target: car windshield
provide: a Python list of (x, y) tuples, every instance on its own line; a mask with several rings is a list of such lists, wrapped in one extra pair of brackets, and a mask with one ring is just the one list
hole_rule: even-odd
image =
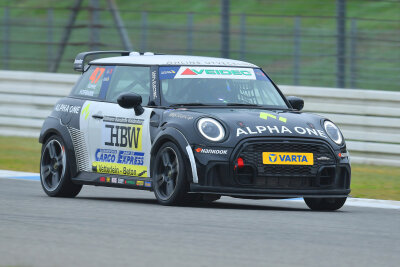
[(196, 67), (175, 66), (171, 67), (159, 67), (159, 76), (161, 84), (162, 100), (162, 104), (166, 106), (193, 105), (245, 106), (259, 106), (271, 108), (288, 109), (287, 105), (270, 80), (260, 69), (229, 67)]

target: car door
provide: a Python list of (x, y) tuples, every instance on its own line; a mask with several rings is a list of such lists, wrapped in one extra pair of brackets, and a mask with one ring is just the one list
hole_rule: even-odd
[[(150, 152), (151, 146), (149, 122), (152, 109), (144, 106), (149, 102), (150, 88), (150, 68), (146, 67), (124, 66), (108, 66), (104, 72), (103, 82), (108, 82), (107, 88), (104, 92), (104, 98), (99, 101), (87, 101), (83, 107), (83, 113), (86, 108), (88, 116), (81, 116), (81, 120), (86, 120), (82, 124), (88, 125), (86, 130), (89, 154), (89, 159), (93, 172), (108, 174), (133, 176), (138, 177), (150, 177)], [(142, 96), (142, 104), (144, 107), (144, 113), (136, 116), (133, 109), (124, 109), (118, 105), (117, 99), (120, 94), (129, 92), (136, 93)], [(124, 179), (119, 179), (110, 176), (106, 178), (107, 182), (116, 183), (123, 183)]]

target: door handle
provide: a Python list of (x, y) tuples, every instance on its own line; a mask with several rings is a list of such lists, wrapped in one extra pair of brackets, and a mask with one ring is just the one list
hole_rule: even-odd
[(95, 119), (103, 119), (104, 117), (104, 116), (99, 114), (95, 114), (91, 116)]

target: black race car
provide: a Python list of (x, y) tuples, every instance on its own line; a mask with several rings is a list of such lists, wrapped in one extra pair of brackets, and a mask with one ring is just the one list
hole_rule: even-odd
[[(41, 182), (44, 190), (49, 196), (74, 197), (79, 193), (83, 185), (91, 185), (148, 190), (153, 191), (160, 204), (171, 205), (195, 200), (214, 201), (222, 195), (243, 198), (290, 198), (303, 197), (307, 205), (313, 210), (335, 210), (342, 207), (350, 191), (351, 172), (346, 144), (338, 127), (331, 121), (318, 115), (299, 112), (304, 104), (302, 99), (295, 97), (285, 97), (269, 77), (257, 66), (246, 62), (217, 58), (165, 55), (120, 51), (81, 52), (75, 59), (74, 69), (83, 73), (69, 96), (61, 99), (43, 125), (39, 140), (43, 145), (40, 166)], [(116, 53), (118, 57), (107, 57), (86, 62), (88, 56), (96, 56)]]

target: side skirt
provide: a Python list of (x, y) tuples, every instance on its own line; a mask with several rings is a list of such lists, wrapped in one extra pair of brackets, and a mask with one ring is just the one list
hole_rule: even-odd
[(142, 190), (153, 191), (152, 178), (148, 177), (136, 177), (119, 175), (115, 175), (98, 173), (85, 172), (81, 172), (76, 176), (71, 179), (74, 183), (78, 184), (100, 186), (121, 188), (136, 189)]

